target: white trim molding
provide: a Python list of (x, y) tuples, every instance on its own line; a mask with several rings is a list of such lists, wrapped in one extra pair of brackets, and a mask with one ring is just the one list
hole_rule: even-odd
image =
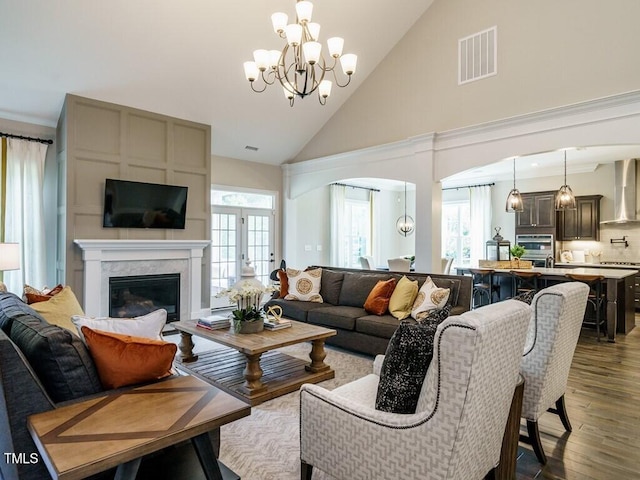
[(202, 308), (202, 278), (204, 249), (210, 245), (210, 241), (198, 240), (111, 240), (77, 239), (73, 242), (81, 248), (84, 265), (84, 312), (90, 316), (109, 316), (108, 280), (110, 276), (140, 275), (170, 273), (180, 273), (180, 320), (195, 318), (209, 312)]

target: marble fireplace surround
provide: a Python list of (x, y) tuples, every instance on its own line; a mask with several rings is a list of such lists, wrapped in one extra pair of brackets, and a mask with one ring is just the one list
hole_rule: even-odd
[(87, 316), (109, 316), (109, 302), (108, 293), (110, 277), (115, 277), (175, 273), (180, 273), (180, 320), (195, 318), (208, 313), (209, 309), (202, 307), (202, 260), (204, 250), (211, 242), (203, 240), (111, 240), (77, 239), (73, 242), (81, 248), (84, 265), (84, 310)]

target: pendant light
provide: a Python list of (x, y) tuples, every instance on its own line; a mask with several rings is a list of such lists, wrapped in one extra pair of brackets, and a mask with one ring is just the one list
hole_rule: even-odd
[(406, 237), (412, 234), (414, 230), (415, 226), (415, 222), (411, 216), (407, 215), (407, 184), (405, 181), (404, 188), (404, 215), (400, 216), (397, 221), (396, 226), (398, 233)]
[(513, 163), (513, 188), (509, 193), (506, 202), (505, 212), (521, 212), (524, 210), (522, 197), (519, 191), (516, 187), (515, 164), (516, 159), (514, 156)]
[(567, 185), (566, 176), (566, 150), (564, 150), (564, 183), (556, 193), (555, 198), (555, 210), (576, 210), (576, 200), (571, 188)]

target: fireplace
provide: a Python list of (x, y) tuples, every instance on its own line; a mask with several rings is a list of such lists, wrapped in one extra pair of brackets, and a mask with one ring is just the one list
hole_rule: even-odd
[(167, 322), (180, 321), (180, 273), (170, 273), (167, 274), (109, 277), (109, 317), (134, 317), (141, 316), (161, 308), (167, 310)]

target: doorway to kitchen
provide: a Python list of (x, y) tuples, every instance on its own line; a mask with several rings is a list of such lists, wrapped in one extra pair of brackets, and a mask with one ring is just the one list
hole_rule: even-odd
[(243, 265), (250, 261), (255, 270), (257, 279), (265, 285), (269, 285), (269, 274), (275, 267), (275, 228), (275, 194), (268, 192), (231, 191), (214, 189), (212, 193), (211, 272), (211, 307), (215, 309), (229, 307), (228, 297), (216, 298), (216, 294), (225, 289), (233, 286), (240, 278)]

